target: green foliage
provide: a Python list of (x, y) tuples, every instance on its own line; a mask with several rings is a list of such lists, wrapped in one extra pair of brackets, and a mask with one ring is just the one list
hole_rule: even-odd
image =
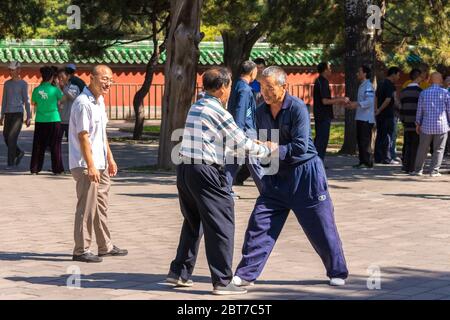
[(202, 24), (200, 29), (204, 34), (204, 38), (201, 40), (206, 41), (221, 41), (220, 36), (221, 38), (220, 30), (218, 27), (213, 25), (209, 26)]
[(216, 0), (204, 0), (202, 10), (202, 21), (206, 27), (212, 27), (221, 32), (237, 33), (240, 32), (253, 29), (256, 24), (260, 24), (266, 22), (270, 13), (268, 9), (268, 1), (260, 0), (224, 0), (220, 1)]
[(77, 55), (86, 56), (99, 55), (103, 53), (105, 49), (117, 43), (126, 43), (135, 42), (152, 39), (153, 33), (152, 21), (155, 21), (157, 29), (157, 36), (159, 40), (163, 39), (164, 24), (169, 14), (170, 4), (169, 0), (155, 0), (151, 1), (145, 0), (98, 0), (94, 2), (88, 2), (81, 0), (73, 0), (72, 4), (81, 6), (81, 29), (66, 30), (60, 33), (61, 37), (70, 41), (72, 52)]
[(69, 15), (67, 13), (67, 9), (71, 4), (71, 0), (45, 0), (44, 13), (44, 17), (40, 21), (39, 25), (36, 29), (36, 33), (32, 36), (37, 39), (51, 39), (58, 38), (58, 36), (62, 31), (67, 29), (67, 19)]
[(420, 56), (422, 60), (430, 65), (435, 66), (441, 64), (450, 66), (450, 44), (449, 40), (450, 26), (448, 17), (450, 16), (450, 5), (448, 0), (435, 0), (431, 1), (421, 0), (401, 1), (393, 0), (387, 2), (386, 14), (383, 29), (381, 44), (378, 48), (378, 54), (381, 59), (386, 62), (396, 63), (408, 70), (414, 63), (407, 62), (406, 57), (412, 52)]
[(0, 39), (6, 38), (11, 39), (11, 38), (22, 39), (29, 38), (33, 36), (45, 15), (45, 8), (48, 1), (44, 0), (25, 0), (21, 1), (11, 0), (2, 0), (0, 3)]

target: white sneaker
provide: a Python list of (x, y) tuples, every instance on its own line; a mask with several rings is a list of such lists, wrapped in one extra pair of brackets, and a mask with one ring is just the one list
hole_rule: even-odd
[(443, 175), (437, 171), (434, 171), (430, 173), (430, 176), (433, 177), (439, 177)]
[(345, 279), (339, 278), (331, 278), (329, 284), (331, 286), (344, 286), (345, 284)]
[(252, 282), (241, 279), (239, 276), (234, 276), (232, 280), (232, 283), (237, 286), (240, 287), (251, 286), (255, 285), (254, 284), (253, 280)]
[(411, 173), (409, 173), (413, 176), (422, 176), (423, 174), (423, 172), (421, 171), (415, 171)]

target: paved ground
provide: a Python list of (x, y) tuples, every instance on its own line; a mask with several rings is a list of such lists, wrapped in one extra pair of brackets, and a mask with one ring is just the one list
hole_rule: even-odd
[[(105, 259), (101, 264), (76, 264), (71, 261), (72, 240), (75, 199), (74, 182), (70, 176), (53, 176), (48, 173), (33, 177), (27, 173), (30, 157), (28, 153), (17, 173), (1, 171), (5, 160), (5, 146), (0, 141), (0, 299), (216, 299), (210, 292), (209, 272), (202, 246), (194, 276), (195, 287), (187, 289), (174, 289), (163, 283), (170, 262), (174, 255), (179, 235), (181, 219), (178, 204), (174, 174), (137, 174), (122, 172), (114, 180), (111, 197), (110, 224), (114, 241), (119, 246), (129, 249), (130, 254), (125, 257)], [(356, 158), (329, 156), (329, 183), (335, 206), (337, 224), (342, 238), (350, 273), (347, 287), (333, 288), (327, 285), (323, 266), (299, 227), (294, 217), (289, 217), (279, 240), (257, 285), (251, 288), (248, 295), (238, 297), (248, 299), (450, 299), (450, 287), (449, 174), (439, 178), (415, 178), (400, 174), (398, 166), (381, 166), (369, 171), (357, 171), (351, 168)], [(157, 146), (113, 143), (112, 147), (121, 168), (156, 163)], [(246, 224), (256, 197), (256, 189), (251, 181), (236, 190), (244, 197), (236, 202), (236, 237), (234, 266), (238, 262)], [(71, 289), (66, 286), (72, 272), (78, 267), (81, 273), (81, 289)], [(381, 289), (368, 290), (367, 283), (377, 285), (377, 281), (369, 279), (368, 267), (376, 277), (376, 267), (380, 270)], [(21, 143), (29, 153), (32, 131), (28, 130), (22, 134)], [(117, 131), (111, 129), (111, 135), (120, 135)], [(45, 168), (49, 168), (48, 158)]]

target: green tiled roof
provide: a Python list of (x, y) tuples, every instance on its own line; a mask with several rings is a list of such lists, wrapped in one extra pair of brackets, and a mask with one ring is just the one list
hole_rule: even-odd
[[(73, 59), (70, 58), (70, 49), (68, 43), (55, 40), (45, 39), (43, 40), (31, 40), (22, 42), (8, 41), (4, 40), (0, 42), (0, 63), (7, 63), (14, 60), (24, 63), (32, 63), (41, 64), (45, 63), (60, 64), (71, 62), (86, 64), (104, 63), (109, 64), (126, 64), (130, 65), (145, 64), (149, 59), (152, 53), (152, 43), (145, 41), (138, 43), (123, 45), (117, 45), (110, 48), (100, 57)], [(257, 43), (254, 47), (251, 54), (251, 59), (262, 57), (266, 59), (269, 63), (284, 66), (288, 66), (313, 67), (319, 63), (321, 59), (322, 50), (318, 48), (303, 50), (293, 50), (286, 53), (271, 47), (266, 43)], [(223, 45), (219, 42), (204, 42), (200, 44), (200, 53), (199, 64), (204, 66), (219, 65), (223, 63)], [(415, 61), (420, 60), (420, 57), (412, 55), (407, 60)], [(164, 53), (158, 63), (163, 63), (165, 59)]]

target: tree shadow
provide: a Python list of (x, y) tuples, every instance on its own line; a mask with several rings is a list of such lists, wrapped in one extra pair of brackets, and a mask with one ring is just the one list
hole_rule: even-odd
[[(42, 253), (20, 252), (0, 252), (0, 261), (12, 261), (29, 260), (44, 261), (59, 262), (72, 261), (72, 254), (48, 253)], [(66, 257), (71, 257), (69, 258)]]
[(431, 200), (445, 200), (449, 201), (450, 199), (450, 195), (445, 195), (425, 194), (406, 194), (401, 193), (397, 194), (384, 194), (382, 195), (389, 196), (406, 197), (419, 198)]
[[(326, 170), (328, 179), (343, 182), (352, 182), (364, 180), (396, 181), (420, 183), (430, 182), (429, 181), (428, 177), (419, 177), (411, 176), (401, 171), (401, 165), (382, 165), (376, 164), (372, 169), (356, 169), (351, 167), (359, 161), (356, 156), (340, 155), (327, 157), (325, 161), (329, 169)], [(443, 182), (450, 182), (450, 175), (448, 175), (450, 168), (450, 164), (449, 159), (444, 159), (440, 172), (444, 175), (436, 181)], [(425, 167), (427, 168), (430, 161), (428, 158)]]
[[(206, 295), (212, 292), (209, 290), (201, 290), (195, 289), (195, 283), (206, 283), (211, 284), (210, 278), (203, 276), (193, 276), (194, 287), (188, 288), (177, 287), (171, 284), (165, 282), (166, 274), (123, 273), (122, 273), (104, 272), (106, 273), (80, 274), (80, 288), (122, 289), (142, 291), (177, 291), (181, 293), (200, 295)], [(45, 285), (63, 287), (70, 285), (75, 285), (73, 274), (65, 274), (58, 276), (34, 276), (30, 277), (16, 276), (4, 278), (7, 280), (18, 282), (25, 282), (31, 284)]]
[[(345, 286), (339, 287), (330, 287), (327, 280), (266, 280), (256, 281), (255, 285), (248, 288), (249, 296), (239, 296), (240, 299), (273, 299), (292, 300), (305, 299), (362, 300), (377, 300), (422, 299), (426, 300), (439, 299), (448, 299), (450, 295), (450, 272), (436, 271), (403, 267), (382, 267), (380, 275), (380, 285), (378, 289), (373, 286), (371, 290), (367, 284), (372, 282), (368, 275), (350, 275)], [(178, 288), (165, 283), (166, 274), (122, 273), (109, 272), (105, 273), (80, 274), (80, 288), (121, 289), (147, 291), (174, 291), (181, 294), (194, 295), (211, 295), (211, 290), (200, 290), (195, 288), (195, 283), (211, 284), (210, 278), (205, 276), (193, 276), (194, 286), (190, 288)], [(31, 277), (15, 276), (4, 278), (9, 281), (24, 282), (32, 284), (66, 287), (68, 282), (73, 284), (70, 273), (59, 276), (35, 276)]]
[(295, 281), (289, 280), (270, 280), (256, 281), (255, 286), (248, 291), (257, 295), (258, 299), (321, 299), (344, 300), (395, 300), (418, 299), (423, 300), (446, 299), (450, 298), (450, 272), (446, 272), (434, 271), (404, 267), (380, 267), (380, 286), (376, 287), (369, 275), (364, 275), (350, 274), (345, 286), (339, 287), (332, 287), (328, 286), (328, 281), (312, 280)]
[(154, 198), (171, 199), (176, 199), (178, 198), (178, 194), (162, 193), (153, 194), (147, 193), (139, 194), (125, 193), (121, 193), (117, 195), (120, 195), (134, 197)]

